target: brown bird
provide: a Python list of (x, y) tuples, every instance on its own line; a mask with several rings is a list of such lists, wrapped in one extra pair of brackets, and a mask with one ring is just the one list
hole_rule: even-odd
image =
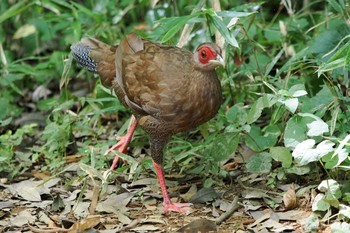
[[(215, 116), (221, 104), (221, 87), (215, 71), (216, 67), (225, 65), (221, 55), (221, 50), (216, 44), (210, 43), (201, 44), (194, 53), (176, 47), (159, 44), (142, 39), (132, 33), (123, 39), (118, 47), (111, 46), (92, 38), (84, 38), (78, 43), (71, 46), (73, 56), (79, 64), (90, 71), (98, 73), (104, 86), (112, 89), (122, 103), (132, 111), (134, 118), (125, 136), (117, 138), (121, 140), (105, 153), (117, 149), (124, 154), (138, 123), (150, 136), (151, 155), (163, 196), (164, 212), (170, 211), (187, 212), (182, 207), (189, 206), (189, 203), (173, 203), (170, 199), (166, 189), (165, 181), (162, 169), (163, 149), (171, 135), (194, 128)], [(120, 158), (116, 156), (111, 167), (112, 171)]]

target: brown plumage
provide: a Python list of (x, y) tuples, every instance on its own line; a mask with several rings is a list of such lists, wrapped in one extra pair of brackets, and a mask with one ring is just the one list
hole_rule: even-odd
[[(217, 45), (210, 43), (200, 45), (194, 54), (186, 50), (175, 47), (158, 44), (139, 38), (134, 34), (130, 34), (123, 39), (118, 47), (109, 46), (93, 38), (86, 38), (71, 47), (72, 53), (77, 62), (91, 71), (98, 73), (104, 85), (114, 90), (119, 99), (126, 107), (130, 108), (136, 119), (133, 129), (128, 131), (126, 138), (121, 138), (121, 142), (112, 149), (119, 148), (124, 154), (127, 144), (130, 140), (137, 123), (150, 135), (151, 154), (158, 176), (164, 199), (164, 210), (184, 211), (181, 207), (188, 205), (170, 202), (165, 186), (164, 179), (161, 167), (163, 155), (163, 148), (171, 135), (194, 128), (215, 116), (221, 104), (221, 90), (220, 83), (215, 72), (215, 67), (222, 65), (221, 50)], [(121, 143), (124, 148), (120, 149)]]

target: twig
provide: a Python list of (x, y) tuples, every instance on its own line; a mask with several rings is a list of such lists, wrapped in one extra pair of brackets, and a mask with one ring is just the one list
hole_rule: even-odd
[(71, 229), (57, 228), (59, 227), (53, 228), (37, 228), (32, 226), (28, 224), (29, 227), (32, 232), (39, 233), (50, 233), (63, 232), (67, 232)]
[(235, 196), (235, 197), (232, 202), (231, 204), (231, 208), (226, 212), (221, 215), (221, 216), (216, 219), (216, 224), (219, 225), (227, 219), (233, 214), (235, 210), (236, 210), (241, 206), (238, 203), (238, 196)]

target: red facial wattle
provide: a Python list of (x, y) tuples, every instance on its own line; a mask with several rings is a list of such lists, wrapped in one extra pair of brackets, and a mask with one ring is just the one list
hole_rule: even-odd
[(200, 63), (204, 64), (208, 64), (209, 61), (216, 58), (216, 54), (211, 48), (207, 47), (200, 47), (198, 50), (198, 55), (199, 59), (198, 57)]

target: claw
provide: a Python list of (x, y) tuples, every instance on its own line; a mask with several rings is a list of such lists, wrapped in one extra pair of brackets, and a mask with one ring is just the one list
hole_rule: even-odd
[(185, 207), (189, 207), (193, 204), (189, 203), (172, 203), (173, 202), (166, 204), (165, 202), (164, 205), (164, 212), (172, 211), (174, 212), (189, 213), (189, 209), (187, 208), (182, 208)]

